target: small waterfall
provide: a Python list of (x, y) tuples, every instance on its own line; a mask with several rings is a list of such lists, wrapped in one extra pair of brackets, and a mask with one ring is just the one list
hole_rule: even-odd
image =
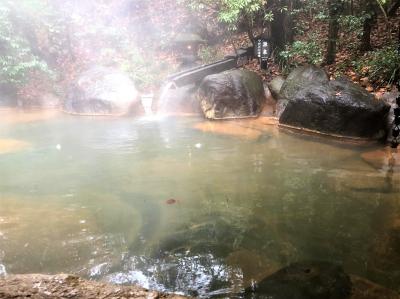
[(149, 94), (145, 95), (142, 95), (141, 98), (141, 102), (145, 112), (146, 117), (147, 116), (152, 116), (153, 114), (152, 108), (153, 98), (153, 94)]
[(165, 112), (167, 107), (166, 107), (168, 100), (168, 93), (171, 88), (177, 88), (177, 87), (175, 83), (176, 82), (170, 81), (163, 85), (161, 91), (158, 103), (158, 109), (157, 113), (160, 114), (166, 113)]

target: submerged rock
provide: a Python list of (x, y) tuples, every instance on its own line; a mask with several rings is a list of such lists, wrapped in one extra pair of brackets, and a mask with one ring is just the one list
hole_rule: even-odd
[(80, 75), (80, 77), (70, 87), (66, 99), (63, 104), (63, 107), (66, 112), (74, 114), (95, 115), (122, 115), (132, 113), (143, 115), (144, 111), (139, 98), (137, 96), (137, 92), (133, 83), (127, 74), (113, 68), (99, 67), (93, 67)]
[[(356, 137), (378, 139), (385, 137), (386, 133), (386, 120), (390, 107), (382, 101), (375, 100), (373, 96), (359, 86), (344, 78), (340, 78), (332, 81), (327, 81), (326, 75), (323, 75), (323, 71), (318, 72), (315, 67), (305, 67), (294, 71), (294, 75), (289, 76), (290, 80), (282, 86), (281, 93), (285, 98), (278, 106), (279, 122), (283, 124), (315, 131), (331, 134), (349, 137)], [(294, 78), (300, 78), (296, 82)]]
[(397, 152), (388, 147), (385, 148), (371, 151), (368, 151), (361, 154), (361, 159), (369, 165), (378, 170), (392, 167), (395, 170), (400, 170), (400, 153)]
[(204, 78), (199, 88), (198, 95), (202, 110), (206, 118), (213, 119), (223, 119), (238, 118), (255, 117), (259, 116), (265, 102), (265, 94), (263, 84), (261, 79), (256, 73), (245, 70), (234, 70), (216, 74), (210, 75)]
[(394, 291), (372, 282), (366, 279), (352, 275), (351, 276), (351, 280), (353, 285), (352, 290), (352, 294), (351, 299), (400, 299), (400, 295)]
[(299, 263), (295, 263), (281, 269), (258, 283), (254, 286), (250, 287), (245, 290), (246, 298), (293, 299), (343, 299), (350, 298), (352, 286), (350, 278), (343, 270), (341, 266), (327, 262), (303, 262)]

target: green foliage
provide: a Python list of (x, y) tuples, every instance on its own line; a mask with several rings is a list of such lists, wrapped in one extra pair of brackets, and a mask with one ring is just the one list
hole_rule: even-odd
[(388, 84), (392, 83), (395, 78), (396, 71), (400, 71), (400, 55), (398, 55), (397, 46), (395, 45), (391, 45), (381, 49), (370, 52), (365, 55), (360, 59), (354, 63), (357, 71), (364, 76), (368, 76), (370, 81), (372, 82)]
[(239, 22), (254, 22), (258, 12), (263, 8), (264, 0), (221, 0), (221, 9), (219, 13), (219, 17), (220, 21), (228, 25), (228, 28), (236, 30)]
[(328, 16), (326, 12), (327, 11), (321, 11), (317, 13), (314, 18), (317, 20), (325, 21), (328, 20)]
[(223, 54), (216, 49), (212, 47), (208, 46), (201, 46), (198, 52), (198, 55), (201, 60), (201, 61), (203, 64), (207, 64), (215, 62), (223, 58)]
[(313, 18), (321, 20), (326, 20), (328, 17), (328, 13), (326, 5), (326, 0), (300, 0), (301, 4), (298, 9), (297, 8), (296, 14), (302, 13), (307, 15), (311, 18)]
[(363, 24), (367, 16), (365, 14), (360, 16), (346, 15), (342, 15), (339, 19), (339, 23), (343, 31), (347, 33), (355, 33), (358, 35), (356, 36), (361, 36), (363, 27)]
[(266, 0), (180, 0), (180, 2), (186, 4), (191, 9), (199, 13), (207, 12), (207, 15), (215, 18), (220, 24), (225, 26), (229, 30), (237, 30), (242, 25), (246, 25), (250, 30), (257, 27), (265, 22), (272, 21), (273, 15), (271, 11), (265, 11)]
[(296, 41), (291, 45), (287, 46), (285, 50), (280, 52), (279, 56), (281, 60), (281, 65), (283, 69), (290, 69), (297, 66), (305, 63), (310, 64), (318, 65), (322, 62), (323, 58), (323, 51), (321, 47), (317, 41), (317, 37), (311, 34), (306, 41)]
[[(38, 72), (46, 74), (51, 78), (53, 74), (45, 61), (36, 55), (35, 55), (30, 43), (26, 37), (18, 26), (19, 17), (12, 14), (12, 7), (10, 1), (5, 1), (0, 3), (0, 50), (2, 54), (0, 57), (0, 83), (8, 83), (16, 85), (22, 85), (29, 80), (29, 75), (33, 72)], [(33, 1), (24, 1), (20, 3), (33, 4)]]
[(145, 90), (155, 85), (160, 85), (163, 79), (164, 79), (168, 72), (173, 72), (174, 68), (167, 63), (159, 60), (151, 59), (146, 57), (135, 47), (132, 44), (131, 47), (122, 52), (125, 54), (117, 59), (115, 59), (116, 52), (111, 49), (107, 49), (114, 58), (113, 62), (116, 62), (121, 69), (130, 75), (136, 86), (139, 90)]

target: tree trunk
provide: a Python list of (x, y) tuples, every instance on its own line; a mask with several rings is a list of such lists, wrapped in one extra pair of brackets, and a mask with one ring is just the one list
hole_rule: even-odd
[[(291, 43), (293, 40), (293, 19), (291, 15), (292, 7), (292, 0), (285, 0), (281, 2), (281, 6), (286, 6), (289, 10), (274, 10), (274, 18), (271, 24), (271, 36), (274, 47), (280, 49), (284, 49), (285, 45)], [(276, 5), (276, 7), (281, 7), (277, 5)], [(270, 2), (273, 3), (273, 1)]]
[(387, 12), (387, 15), (391, 17), (395, 16), (396, 15), (396, 11), (399, 9), (400, 5), (400, 0), (394, 0), (390, 6)]
[(328, 65), (335, 63), (337, 41), (339, 29), (339, 24), (338, 19), (343, 8), (342, 0), (328, 0), (329, 20), (329, 26), (328, 37), (327, 50), (324, 63)]
[(377, 16), (375, 9), (375, 7), (373, 1), (376, 1), (374, 0), (367, 0), (366, 7), (366, 13), (370, 15), (364, 21), (363, 28), (363, 32), (361, 37), (361, 41), (360, 50), (363, 51), (370, 51), (372, 50), (371, 39), (371, 32)]
[(352, 17), (354, 14), (354, 2), (355, 1), (351, 0), (350, 5), (350, 9)]

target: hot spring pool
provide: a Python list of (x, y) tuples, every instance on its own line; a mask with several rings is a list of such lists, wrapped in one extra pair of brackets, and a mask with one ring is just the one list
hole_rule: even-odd
[(380, 147), (347, 145), (314, 137), (303, 137), (287, 133), (272, 126), (228, 123), (226, 128), (217, 129), (195, 117), (166, 118), (158, 120), (106, 119), (79, 118), (64, 115), (45, 120), (25, 122), (0, 122), (0, 140), (16, 140), (25, 146), (0, 152), (0, 270), (9, 273), (73, 273), (93, 279), (102, 279), (116, 283), (136, 283), (154, 289), (187, 293), (194, 291), (204, 296), (219, 292), (238, 292), (252, 280), (256, 281), (294, 261), (319, 260), (341, 263), (347, 273), (354, 274), (396, 290), (400, 284), (400, 176), (398, 165), (392, 170), (385, 162), (378, 164), (367, 161), (363, 155)]

